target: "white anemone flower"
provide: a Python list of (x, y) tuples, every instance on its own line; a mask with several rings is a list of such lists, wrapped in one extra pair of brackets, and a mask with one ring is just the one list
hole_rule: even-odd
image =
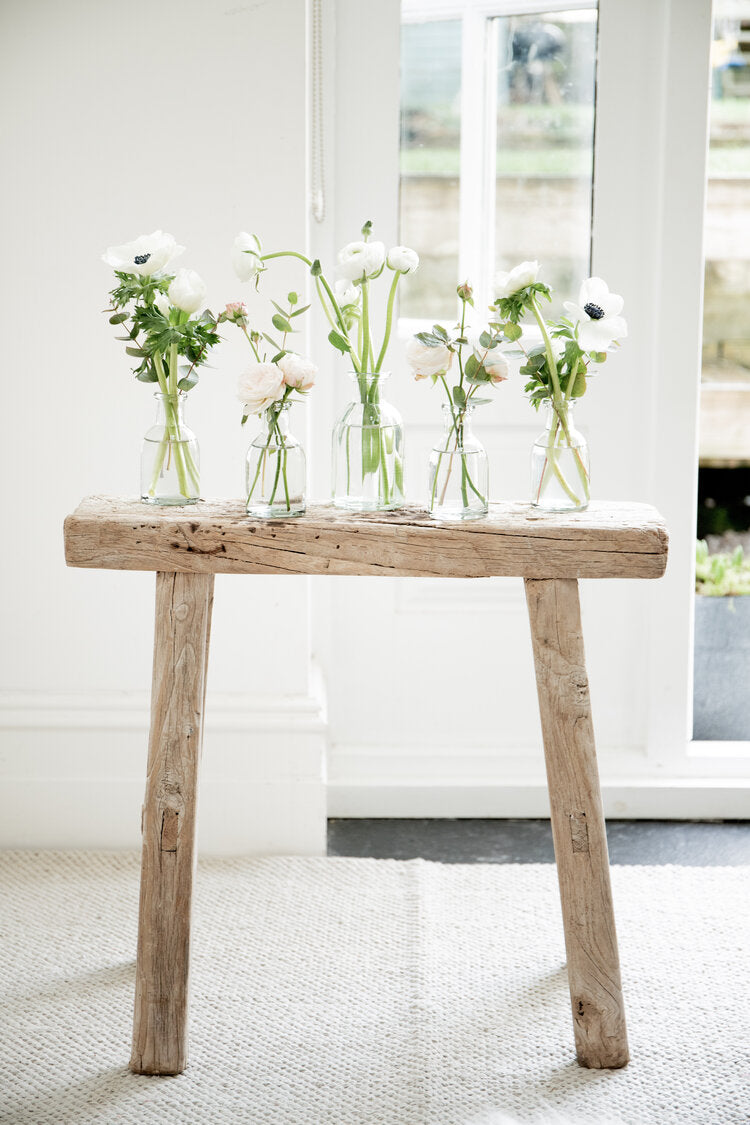
[(207, 287), (196, 271), (189, 269), (180, 269), (168, 289), (168, 297), (174, 307), (190, 314), (195, 313), (205, 301), (207, 293)]
[(387, 256), (387, 265), (391, 270), (406, 274), (415, 272), (419, 266), (419, 256), (413, 249), (403, 246), (395, 246), (390, 249)]
[(621, 296), (611, 293), (607, 285), (601, 278), (591, 277), (583, 282), (580, 289), (578, 303), (565, 302), (564, 306), (577, 326), (577, 334), (580, 347), (587, 352), (604, 352), (616, 341), (627, 337), (627, 325), (625, 319), (620, 315), (624, 302)]
[(496, 300), (508, 298), (536, 282), (540, 268), (539, 261), (525, 261), (507, 272), (498, 272), (495, 278), (495, 296)]
[(154, 297), (154, 304), (166, 319), (169, 320), (171, 307), (170, 302), (166, 294), (159, 292)]
[(356, 241), (348, 244), (341, 249), (338, 254), (338, 271), (341, 278), (353, 281), (371, 277), (380, 272), (385, 262), (385, 245), (381, 242), (372, 242)]
[(241, 231), (235, 238), (231, 251), (231, 259), (233, 268), (236, 275), (241, 282), (247, 282), (255, 278), (263, 268), (263, 263), (261, 257), (261, 243), (257, 236)]
[(108, 248), (102, 260), (117, 271), (146, 277), (163, 273), (172, 260), (184, 252), (185, 247), (178, 245), (172, 235), (157, 230), (148, 235), (141, 235), (130, 243)]

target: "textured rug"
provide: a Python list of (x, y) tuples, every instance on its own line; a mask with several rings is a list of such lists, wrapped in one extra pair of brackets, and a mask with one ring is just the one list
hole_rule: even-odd
[(178, 1078), (148, 1078), (128, 1073), (139, 864), (132, 854), (0, 853), (0, 1121), (14, 1125), (229, 1123), (260, 1125), (490, 1125), (573, 1121), (578, 1125), (746, 1125), (750, 1118), (750, 1056), (748, 1052), (749, 868), (619, 867), (613, 873), (633, 1062), (621, 1072), (580, 1070), (574, 1059), (555, 869), (551, 866), (458, 865), (354, 859), (216, 860), (200, 863), (194, 933), (191, 1066)]

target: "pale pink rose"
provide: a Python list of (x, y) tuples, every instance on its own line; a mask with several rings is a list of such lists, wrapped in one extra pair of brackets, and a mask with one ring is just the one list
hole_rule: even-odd
[(247, 324), (248, 312), (247, 307), (243, 301), (235, 301), (227, 303), (220, 317), (220, 320), (241, 325)]
[(432, 376), (445, 374), (452, 364), (453, 354), (446, 345), (431, 346), (424, 344), (414, 336), (407, 345), (406, 352), (406, 359), (417, 380)]
[(316, 365), (294, 353), (287, 353), (277, 363), (282, 372), (286, 385), (300, 391), (309, 391), (314, 384), (318, 369)]
[(283, 373), (276, 364), (268, 363), (252, 363), (239, 377), (237, 388), (237, 397), (246, 406), (248, 413), (257, 414), (261, 413), (275, 402), (282, 398), (286, 388)]

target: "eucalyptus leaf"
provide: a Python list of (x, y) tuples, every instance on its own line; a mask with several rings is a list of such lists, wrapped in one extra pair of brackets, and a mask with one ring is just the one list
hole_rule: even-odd
[(277, 330), (285, 333), (289, 333), (293, 331), (291, 326), (285, 316), (277, 313), (272, 316), (272, 323)]
[(128, 314), (124, 312), (120, 312), (113, 315), (109, 317), (109, 323), (112, 325), (116, 325), (120, 324), (124, 322), (128, 319)]
[(194, 387), (198, 381), (199, 376), (199, 372), (197, 368), (194, 368), (187, 376), (179, 380), (177, 385), (179, 390), (188, 391)]
[(137, 358), (143, 358), (148, 357), (149, 353), (143, 349), (136, 347), (128, 346), (125, 350), (127, 354)]
[(466, 405), (466, 394), (464, 389), (458, 385), (454, 385), (452, 393), (454, 402), (457, 407), (462, 408)]

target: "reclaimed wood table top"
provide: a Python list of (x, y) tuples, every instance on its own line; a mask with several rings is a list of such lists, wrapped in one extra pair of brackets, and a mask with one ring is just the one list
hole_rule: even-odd
[(660, 578), (667, 564), (668, 536), (662, 516), (649, 504), (593, 501), (584, 512), (544, 514), (522, 502), (491, 503), (487, 519), (447, 522), (433, 520), (423, 508), (406, 507), (394, 512), (350, 513), (326, 504), (312, 504), (304, 516), (270, 521), (247, 516), (242, 500), (205, 500), (186, 507), (154, 507), (132, 498), (89, 496), (65, 521), (65, 561), (73, 567), (198, 573), (456, 577), (520, 576), (530, 578)]

